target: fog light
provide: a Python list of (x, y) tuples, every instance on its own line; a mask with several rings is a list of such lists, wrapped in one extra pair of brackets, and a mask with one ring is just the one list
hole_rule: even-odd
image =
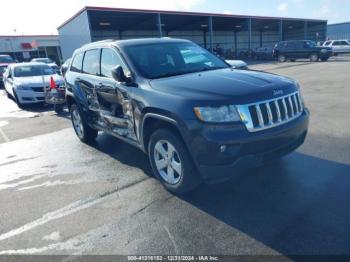
[(227, 147), (225, 146), (227, 145), (221, 145), (220, 148), (221, 153), (224, 153), (225, 152)]

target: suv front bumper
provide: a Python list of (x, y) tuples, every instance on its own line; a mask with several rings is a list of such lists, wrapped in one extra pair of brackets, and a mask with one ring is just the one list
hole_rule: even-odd
[(215, 183), (224, 181), (249, 169), (261, 166), (265, 162), (285, 155), (293, 151), (304, 143), (307, 133), (309, 118), (309, 112), (305, 109), (301, 116), (294, 120), (285, 124), (269, 129), (253, 133), (248, 132), (243, 124), (214, 126), (194, 120), (187, 122), (187, 133), (184, 137), (190, 138), (187, 142), (189, 150), (200, 174), (205, 182), (210, 183)]

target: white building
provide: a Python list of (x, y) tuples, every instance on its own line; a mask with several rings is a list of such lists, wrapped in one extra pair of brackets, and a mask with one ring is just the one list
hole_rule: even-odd
[(28, 61), (33, 58), (42, 57), (48, 57), (57, 62), (61, 62), (62, 58), (59, 42), (58, 35), (28, 35), (10, 36), (6, 36), (2, 35), (4, 36), (0, 36), (0, 54), (9, 54), (15, 59), (21, 62), (24, 61)]

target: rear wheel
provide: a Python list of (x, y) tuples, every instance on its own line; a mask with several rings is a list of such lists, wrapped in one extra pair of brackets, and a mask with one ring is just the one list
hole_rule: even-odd
[(285, 55), (281, 54), (279, 55), (278, 56), (278, 61), (282, 63), (285, 62), (286, 62), (287, 59)]
[(290, 59), (291, 62), (295, 62), (297, 60), (295, 59)]
[(63, 111), (63, 104), (55, 104), (54, 106), (54, 110), (57, 114), (61, 114)]
[(328, 58), (321, 58), (321, 61), (324, 62), (328, 61)]
[(98, 131), (94, 129), (93, 129), (87, 124), (80, 111), (77, 105), (76, 104), (72, 104), (70, 108), (72, 124), (75, 131), (75, 132), (80, 140), (85, 143), (93, 141), (97, 136), (98, 135)]
[(311, 62), (316, 62), (320, 59), (319, 58), (318, 54), (314, 53), (312, 54), (311, 54), (309, 58)]
[(152, 169), (156, 176), (165, 188), (173, 193), (182, 194), (190, 191), (196, 188), (201, 182), (201, 180), (198, 175), (191, 158), (182, 140), (173, 132), (167, 129), (158, 129), (151, 136), (148, 148), (148, 153)]

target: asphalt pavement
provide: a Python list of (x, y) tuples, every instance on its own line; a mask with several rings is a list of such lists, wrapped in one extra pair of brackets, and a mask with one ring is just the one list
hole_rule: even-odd
[(279, 160), (236, 177), (228, 183), (212, 186), (204, 185), (190, 194), (180, 197), (168, 193), (153, 177), (146, 154), (106, 134), (99, 134), (97, 142), (89, 146), (78, 141), (71, 126), (68, 114), (59, 117), (48, 107), (33, 107), (21, 110), (0, 91), (0, 222), (0, 254), (62, 254), (66, 255), (83, 254), (186, 254), (293, 255), (350, 254), (350, 122), (349, 118), (350, 106), (350, 59), (338, 58), (324, 63), (299, 62), (279, 64), (275, 63), (255, 64), (251, 68), (292, 77), (300, 83), (305, 101), (311, 112), (310, 130), (305, 144), (295, 152)]

